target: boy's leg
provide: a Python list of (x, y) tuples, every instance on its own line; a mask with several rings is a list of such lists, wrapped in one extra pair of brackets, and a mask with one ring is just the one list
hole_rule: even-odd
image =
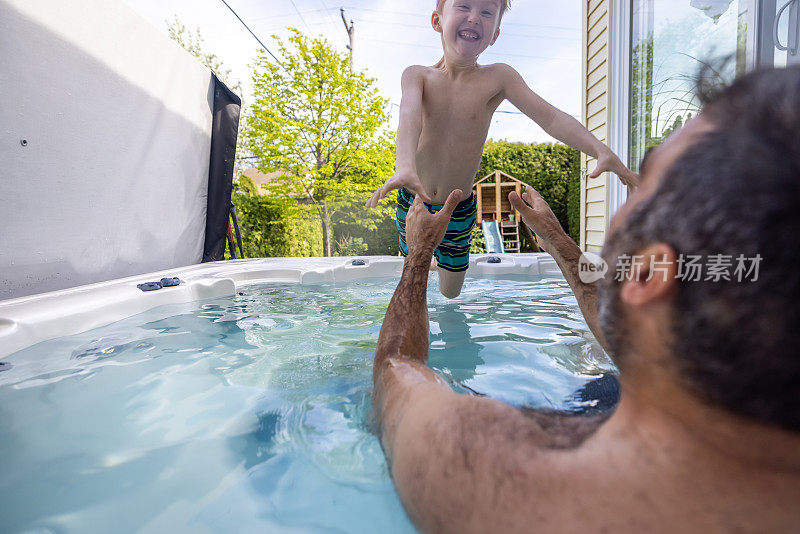
[(476, 216), (477, 208), (474, 196), (459, 203), (454, 212), (449, 223), (443, 240), (434, 252), (438, 267), (440, 292), (447, 298), (455, 298), (460, 295), (469, 261), (469, 253), (472, 230), (476, 222)]
[(439, 284), (440, 292), (447, 298), (452, 299), (459, 296), (462, 288), (466, 273), (466, 271), (455, 272), (440, 268), (438, 268), (439, 278)]

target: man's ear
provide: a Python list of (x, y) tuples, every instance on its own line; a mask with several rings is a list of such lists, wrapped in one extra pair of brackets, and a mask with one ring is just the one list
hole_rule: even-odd
[(490, 46), (494, 44), (499, 36), (500, 32), (500, 30), (499, 25), (495, 32), (491, 42), (490, 41)]
[(622, 283), (620, 297), (623, 302), (633, 306), (643, 306), (670, 298), (678, 284), (677, 276), (678, 270), (677, 254), (671, 246), (665, 243), (658, 243), (648, 246), (634, 254), (631, 258), (631, 271)]
[(431, 24), (434, 30), (440, 33), (442, 32), (442, 28), (440, 18), (438, 11), (434, 11), (431, 16)]

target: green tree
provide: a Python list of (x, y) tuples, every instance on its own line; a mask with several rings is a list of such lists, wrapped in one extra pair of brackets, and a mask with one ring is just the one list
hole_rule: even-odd
[(185, 25), (175, 15), (173, 21), (166, 21), (169, 36), (204, 65), (210, 69), (232, 90), (240, 96), (242, 92), (241, 83), (233, 78), (230, 70), (226, 68), (222, 62), (215, 54), (204, 51), (204, 40), (198, 27), (193, 31), (187, 29)]
[[(311, 197), (322, 226), (322, 238), (326, 257), (332, 254), (334, 216), (344, 213), (350, 216), (358, 215), (360, 222), (369, 228), (386, 215), (357, 209), (392, 172), (393, 164), (386, 126), (388, 122), (387, 101), (378, 94), (374, 79), (359, 71), (352, 71), (348, 55), (339, 53), (323, 38), (308, 38), (293, 28), (286, 43), (275, 37), (282, 64), (278, 65), (262, 53), (257, 59), (253, 77), (254, 95), (251, 111), (247, 119), (247, 145), (258, 169), (263, 172), (281, 171), (289, 179), (268, 188), (271, 193), (286, 198), (291, 194), (304, 193)], [(382, 208), (384, 212), (390, 209), (387, 201)]]
[(251, 196), (255, 196), (259, 194), (258, 192), (258, 188), (254, 181), (249, 177), (243, 174), (240, 174), (237, 179), (234, 180), (233, 185), (233, 193), (240, 193)]
[[(241, 98), (243, 96), (241, 83), (232, 76), (231, 72), (215, 54), (208, 52), (204, 49), (204, 40), (198, 27), (193, 31), (188, 29), (175, 15), (173, 21), (166, 21), (169, 36), (188, 52), (216, 74), (223, 83)], [(243, 157), (244, 153), (242, 129), (243, 121), (239, 121), (239, 134), (237, 138), (236, 161), (236, 168), (240, 169), (246, 166), (246, 161)], [(242, 103), (240, 116), (244, 116), (246, 112), (244, 97)]]

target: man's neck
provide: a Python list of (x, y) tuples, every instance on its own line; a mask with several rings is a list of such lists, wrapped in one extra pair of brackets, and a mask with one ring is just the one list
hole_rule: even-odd
[[(680, 385), (671, 372), (664, 372), (663, 368), (656, 374), (644, 369), (643, 365), (633, 365), (631, 369), (626, 368), (621, 375), (622, 394), (620, 403), (610, 423), (653, 435), (667, 435), (676, 436), (718, 458), (740, 465), (748, 465), (756, 469), (776, 469), (800, 472), (800, 457), (796, 454), (800, 447), (800, 433), (795, 433), (762, 424), (750, 418), (737, 415), (725, 409), (713, 406), (699, 399)], [(628, 360), (643, 360), (631, 355)]]

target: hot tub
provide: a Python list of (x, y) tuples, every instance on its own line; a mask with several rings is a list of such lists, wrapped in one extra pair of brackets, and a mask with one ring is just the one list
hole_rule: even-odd
[[(381, 321), (402, 269), (401, 257), (242, 260), (200, 265), (0, 302), (0, 495), (5, 512), (0, 517), (0, 531), (7, 532), (255, 532), (414, 532), (397, 497), (371, 422), (371, 365)], [(473, 256), (462, 296), (451, 301), (439, 295), (435, 273), (429, 285), (430, 363), (458, 392), (480, 392), (516, 405), (551, 410), (585, 412), (610, 409), (616, 390), (596, 392), (616, 370), (588, 332), (575, 300), (551, 257), (544, 254), (519, 254), (489, 264), (487, 255)], [(137, 289), (138, 283), (178, 276), (182, 284), (149, 292)]]

